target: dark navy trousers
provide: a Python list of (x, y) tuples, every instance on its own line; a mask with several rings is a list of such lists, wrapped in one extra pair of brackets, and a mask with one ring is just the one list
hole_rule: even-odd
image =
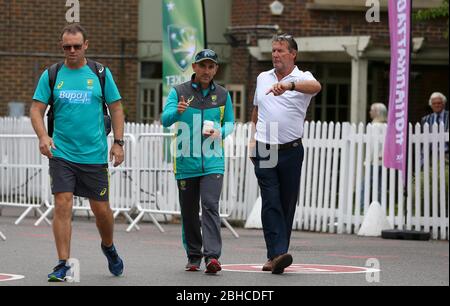
[(288, 252), (294, 217), (299, 193), (301, 169), (304, 155), (304, 149), (302, 145), (282, 150), (274, 151), (270, 154), (278, 154), (278, 161), (274, 166), (268, 167), (262, 161), (267, 161), (270, 157), (261, 157), (268, 154), (262, 152), (258, 147), (261, 148), (261, 143), (257, 143), (256, 158), (253, 159), (255, 166), (255, 172), (261, 192), (262, 202), (262, 221), (263, 229), (267, 250), (267, 258), (271, 259), (277, 256)]

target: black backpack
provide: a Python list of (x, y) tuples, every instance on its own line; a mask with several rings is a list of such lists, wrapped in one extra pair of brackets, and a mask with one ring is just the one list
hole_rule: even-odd
[[(106, 104), (105, 95), (105, 87), (106, 71), (105, 67), (101, 64), (97, 62), (87, 59), (87, 64), (90, 69), (96, 74), (99, 79), (102, 91), (103, 109), (105, 129), (106, 135), (109, 135), (111, 131), (111, 118), (108, 113), (108, 109)], [(53, 107), (54, 101), (53, 92), (55, 85), (58, 73), (62, 66), (63, 66), (64, 62), (60, 62), (55, 64), (54, 64), (48, 68), (49, 84), (51, 92), (51, 95), (49, 99), (48, 104), (50, 108), (47, 114), (48, 134), (51, 138), (53, 136), (54, 124), (54, 111)]]

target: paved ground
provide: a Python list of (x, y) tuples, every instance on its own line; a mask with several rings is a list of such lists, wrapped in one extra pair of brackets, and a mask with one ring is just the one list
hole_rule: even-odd
[[(179, 225), (164, 225), (166, 232), (161, 234), (152, 223), (141, 224), (141, 232), (125, 233), (126, 225), (122, 223), (116, 224), (116, 245), (125, 262), (125, 275), (120, 278), (111, 277), (108, 273), (105, 259), (99, 249), (99, 240), (93, 220), (79, 219), (74, 221), (72, 248), (72, 256), (79, 259), (81, 263), (81, 285), (109, 285), (114, 286), (137, 285), (164, 286), (309, 286), (323, 285), (327, 286), (346, 285), (364, 286), (383, 285), (449, 285), (449, 242), (432, 241), (428, 242), (385, 240), (378, 238), (364, 238), (351, 235), (339, 235), (298, 232), (293, 233), (291, 250), (295, 264), (314, 264), (355, 266), (362, 267), (369, 266), (368, 259), (375, 258), (379, 261), (380, 274), (286, 274), (278, 276), (267, 273), (248, 273), (224, 271), (216, 276), (210, 276), (203, 273), (184, 273), (185, 258), (180, 239), (181, 229)], [(0, 229), (7, 237), (7, 241), (0, 241), (0, 274), (16, 274), (25, 276), (24, 279), (7, 282), (0, 282), (0, 286), (21, 285), (47, 286), (46, 275), (55, 264), (56, 255), (51, 228), (44, 224), (37, 228), (32, 225), (35, 219), (27, 219), (19, 226), (13, 226), (15, 211), (4, 209), (0, 222)], [(261, 231), (238, 229), (241, 239), (235, 239), (228, 230), (223, 228), (223, 255), (221, 259), (223, 264), (263, 264), (265, 257), (265, 246)], [(72, 284), (61, 284), (66, 287)]]

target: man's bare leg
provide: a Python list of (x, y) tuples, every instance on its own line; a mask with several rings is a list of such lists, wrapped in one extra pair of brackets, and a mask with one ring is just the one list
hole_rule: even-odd
[(108, 260), (108, 266), (109, 270), (113, 275), (118, 276), (122, 275), (124, 266), (122, 260), (119, 256), (115, 247), (113, 243), (113, 239), (114, 221), (113, 214), (108, 202), (96, 201), (91, 199), (90, 202), (91, 208), (94, 213), (96, 217), (96, 224), (102, 240), (102, 245), (101, 247), (104, 254)]
[(112, 246), (113, 242), (114, 220), (112, 211), (108, 202), (97, 201), (90, 199), (90, 205), (93, 212), (96, 218), (96, 224), (104, 246), (108, 247)]
[(53, 231), (57, 250), (58, 254), (59, 260), (68, 260), (70, 257), (70, 251), (72, 228), (72, 222), (73, 193), (68, 192), (64, 193), (55, 193), (55, 206), (53, 222)]

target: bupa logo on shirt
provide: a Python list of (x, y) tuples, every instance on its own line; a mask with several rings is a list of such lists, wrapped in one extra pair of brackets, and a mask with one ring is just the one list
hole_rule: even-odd
[(91, 104), (92, 100), (92, 92), (88, 91), (66, 90), (68, 91), (60, 91), (59, 96), (59, 98), (60, 102), (68, 104)]

